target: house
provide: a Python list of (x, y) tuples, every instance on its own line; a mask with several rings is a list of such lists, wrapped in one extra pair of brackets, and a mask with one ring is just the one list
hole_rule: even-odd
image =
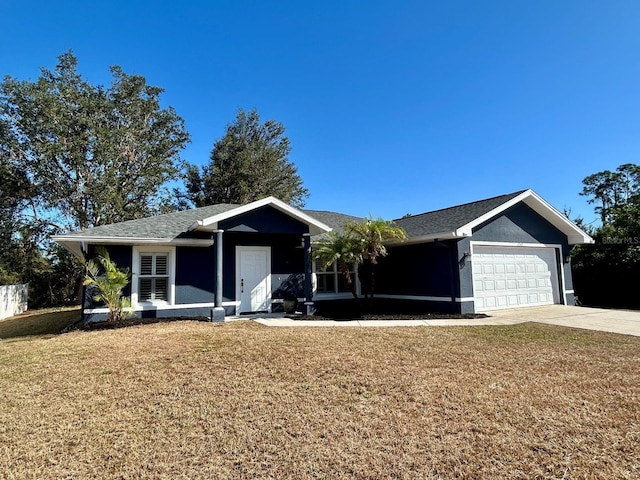
[[(125, 295), (130, 296), (133, 310), (142, 317), (210, 316), (221, 320), (226, 315), (278, 310), (284, 296), (294, 294), (304, 301), (305, 310), (312, 311), (314, 302), (351, 297), (336, 268), (320, 269), (311, 260), (311, 248), (331, 231), (340, 231), (346, 222), (363, 219), (334, 212), (295, 209), (272, 196), (246, 205), (221, 204), (98, 227), (52, 237), (77, 256), (92, 255), (98, 246), (104, 246), (118, 266), (131, 269), (132, 279)], [(380, 261), (377, 272), (376, 296), (437, 311), (476, 312), (536, 305), (574, 303), (569, 255), (572, 245), (594, 242), (588, 235), (530, 189), (401, 219), (394, 221), (407, 231), (408, 240), (388, 244), (389, 255)], [(85, 320), (106, 319), (106, 309), (93, 303), (89, 294), (83, 303)]]

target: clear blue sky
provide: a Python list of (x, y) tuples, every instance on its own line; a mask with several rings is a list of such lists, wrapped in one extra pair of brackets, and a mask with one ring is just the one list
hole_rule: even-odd
[(262, 118), (283, 121), (294, 150), (290, 155), (311, 194), (306, 207), (395, 218), (531, 187), (559, 209), (566, 208), (590, 221), (596, 218), (581, 192), (581, 180), (590, 173), (640, 161), (640, 1), (549, 0), (453, 1), (144, 1), (57, 1), (1, 0), (2, 38), (0, 45), (0, 75), (36, 80), (41, 66), (54, 67), (58, 55), (72, 48), (79, 60), (79, 71), (94, 84), (110, 83), (109, 65), (120, 64), (127, 73), (144, 74), (150, 84), (164, 87), (163, 105), (172, 105), (184, 119), (193, 140), (182, 156), (191, 163), (206, 163), (214, 140), (221, 137), (239, 107), (258, 109)]

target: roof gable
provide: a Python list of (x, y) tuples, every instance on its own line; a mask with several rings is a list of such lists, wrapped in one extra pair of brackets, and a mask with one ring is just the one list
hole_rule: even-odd
[(506, 202), (521, 194), (523, 191), (517, 192), (487, 199), (406, 217), (400, 219), (394, 220), (395, 224), (405, 229), (409, 238), (415, 238), (437, 236), (437, 238), (442, 238), (454, 232), (462, 226), (468, 224), (492, 211)]
[(414, 243), (438, 239), (459, 238), (471, 236), (474, 228), (488, 221), (518, 203), (523, 202), (557, 229), (567, 236), (569, 244), (593, 243), (593, 239), (534, 192), (529, 189), (495, 197), (396, 220), (395, 223), (406, 230), (410, 241)]
[(268, 197), (263, 199), (219, 213), (203, 219), (195, 221), (188, 229), (190, 231), (212, 231), (220, 228), (220, 223), (233, 217), (247, 213), (268, 206), (272, 207), (308, 226), (309, 231), (312, 235), (326, 233), (331, 231), (331, 227), (308, 215), (303, 211), (295, 208), (273, 197)]

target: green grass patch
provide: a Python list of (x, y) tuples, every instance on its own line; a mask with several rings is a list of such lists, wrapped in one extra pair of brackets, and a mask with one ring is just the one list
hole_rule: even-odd
[(20, 337), (42, 335), (53, 335), (57, 334), (68, 325), (80, 319), (80, 307), (72, 307), (73, 308), (39, 310), (37, 311), (29, 311), (24, 314), (6, 319), (0, 322), (0, 339), (6, 339)]

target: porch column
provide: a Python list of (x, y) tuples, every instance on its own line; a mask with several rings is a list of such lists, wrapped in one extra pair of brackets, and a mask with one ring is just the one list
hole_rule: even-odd
[(313, 315), (315, 312), (315, 308), (312, 296), (312, 277), (311, 254), (311, 234), (303, 234), (304, 250), (304, 262), (305, 284), (304, 282), (305, 290), (305, 299), (303, 312), (308, 315)]
[(215, 245), (215, 307), (212, 312), (212, 321), (224, 321), (225, 317), (225, 311), (222, 306), (223, 290), (223, 230), (216, 230), (214, 243)]

